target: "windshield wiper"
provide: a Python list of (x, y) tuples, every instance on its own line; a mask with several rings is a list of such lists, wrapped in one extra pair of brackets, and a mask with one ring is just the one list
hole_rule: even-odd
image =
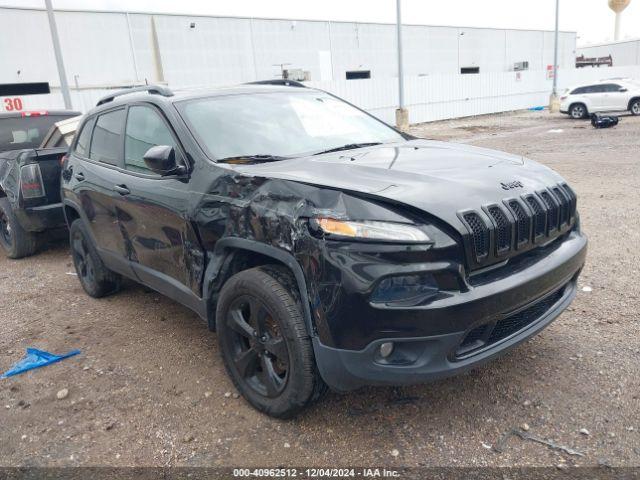
[(380, 145), (383, 143), (381, 142), (370, 142), (368, 143), (358, 143), (348, 144), (323, 151), (313, 154), (315, 155), (319, 155), (323, 154), (355, 149), (373, 146)]
[(234, 164), (241, 164), (255, 162), (264, 162), (279, 161), (287, 159), (288, 157), (266, 154), (257, 154), (253, 155), (245, 155), (229, 157), (217, 160), (220, 162)]

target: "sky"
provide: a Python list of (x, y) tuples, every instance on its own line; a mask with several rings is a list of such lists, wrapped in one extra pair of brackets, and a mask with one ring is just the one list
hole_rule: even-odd
[[(203, 14), (229, 16), (329, 20), (393, 23), (396, 18), (396, 0), (181, 0), (177, 2), (173, 0), (52, 0), (54, 8), (86, 9), (170, 13)], [(554, 26), (555, 0), (402, 0), (403, 22), (416, 24), (552, 30)], [(607, 0), (560, 0), (560, 30), (578, 32), (578, 46), (609, 41), (613, 40), (614, 14), (608, 9)], [(633, 0), (622, 16), (622, 39), (640, 37), (640, 0)], [(0, 0), (0, 6), (44, 7), (44, 0)]]

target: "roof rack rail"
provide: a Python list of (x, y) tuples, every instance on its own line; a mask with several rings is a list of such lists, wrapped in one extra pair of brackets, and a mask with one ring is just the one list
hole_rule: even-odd
[(99, 100), (96, 106), (102, 105), (112, 101), (116, 98), (125, 95), (133, 93), (142, 92), (147, 92), (150, 94), (154, 94), (161, 95), (165, 97), (170, 97), (174, 95), (174, 93), (168, 87), (157, 85), (150, 84), (141, 86), (124, 89), (111, 94), (104, 97)]
[(265, 80), (250, 82), (246, 83), (249, 85), (267, 85), (286, 86), (302, 88), (309, 88), (302, 83), (298, 81), (291, 80), (285, 79), (273, 79), (271, 80)]

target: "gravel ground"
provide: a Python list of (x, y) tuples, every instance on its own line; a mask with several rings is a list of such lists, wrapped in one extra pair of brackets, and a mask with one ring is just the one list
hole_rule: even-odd
[[(587, 123), (545, 113), (520, 112), (414, 126), (413, 131), (418, 136), (463, 142), (525, 155), (561, 172), (578, 193), (583, 226), (590, 239), (590, 253), (575, 302), (557, 321), (537, 337), (490, 364), (461, 377), (403, 389), (369, 388), (344, 396), (333, 393), (294, 421), (276, 421), (256, 412), (240, 399), (223, 369), (214, 334), (189, 310), (140, 286), (129, 283), (121, 294), (97, 301), (85, 296), (73, 272), (70, 255), (63, 241), (39, 255), (19, 262), (0, 258), (0, 372), (8, 368), (31, 346), (55, 352), (82, 349), (82, 355), (0, 382), (0, 466), (334, 466), (338, 465), (483, 466), (640, 465), (640, 330), (637, 318), (639, 302), (638, 276), (640, 233), (637, 222), (640, 215), (640, 118), (624, 117), (617, 128), (596, 131)], [(581, 458), (515, 436), (508, 440), (501, 454), (490, 448), (510, 429), (517, 429), (585, 453)], [(65, 399), (56, 398), (61, 389), (69, 389)]]

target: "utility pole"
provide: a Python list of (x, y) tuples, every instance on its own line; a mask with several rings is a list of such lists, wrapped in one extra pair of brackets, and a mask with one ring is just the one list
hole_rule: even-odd
[(45, 0), (54, 51), (60, 81), (60, 85), (65, 107), (67, 109), (72, 109), (72, 104), (62, 55), (57, 28), (53, 11), (51, 0)]
[(560, 0), (556, 0), (555, 32), (554, 51), (554, 63), (552, 71), (553, 73), (553, 86), (552, 93), (550, 99), (549, 109), (550, 113), (556, 113), (560, 111), (560, 104), (557, 91), (558, 69), (558, 59), (559, 37), (559, 6)]
[(401, 5), (401, 0), (396, 0), (397, 6), (397, 46), (398, 70), (399, 92), (399, 103), (398, 108), (396, 111), (396, 127), (401, 130), (406, 130), (409, 125), (409, 116), (408, 111), (405, 107), (404, 88), (403, 56), (402, 45), (402, 28)]

